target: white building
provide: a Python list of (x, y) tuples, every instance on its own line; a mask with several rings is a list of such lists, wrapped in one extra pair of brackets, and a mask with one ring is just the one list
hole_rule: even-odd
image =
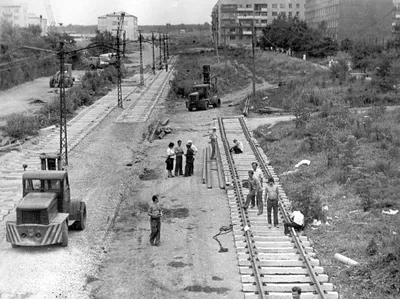
[(3, 3), (6, 1), (1, 1), (0, 6), (0, 21), (4, 20), (11, 23), (14, 26), (24, 27), (28, 27), (29, 23), (28, 21), (29, 17), (28, 10), (28, 3), (19, 3), (12, 1), (7, 1), (7, 3)]
[(297, 17), (304, 20), (305, 16), (305, 0), (218, 0), (212, 11), (212, 33), (214, 38), (218, 44), (251, 44), (254, 31), (257, 37), (261, 32), (263, 28), (272, 23), (275, 18), (282, 13), (289, 17)]
[(41, 35), (44, 36), (47, 32), (47, 19), (43, 18), (41, 15), (38, 17), (33, 14), (29, 14), (28, 21), (28, 25), (36, 25), (40, 26), (41, 30), (42, 30)]
[[(124, 23), (122, 28), (125, 33), (126, 40), (138, 40), (138, 18), (125, 12), (115, 12), (109, 14), (98, 17), (98, 30), (101, 32), (106, 32), (104, 31), (110, 32), (114, 35), (116, 35), (119, 21), (122, 13), (125, 13), (124, 18)], [(120, 36), (122, 37), (123, 32)]]

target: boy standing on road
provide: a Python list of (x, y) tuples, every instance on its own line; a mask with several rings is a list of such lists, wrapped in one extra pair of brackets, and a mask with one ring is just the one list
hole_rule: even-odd
[(271, 176), (268, 180), (268, 183), (265, 190), (265, 204), (267, 207), (268, 220), (269, 228), (271, 228), (271, 212), (273, 208), (274, 223), (274, 226), (278, 228), (278, 209), (279, 191), (277, 186), (275, 185), (274, 180)]
[(150, 217), (151, 232), (150, 237), (150, 241), (151, 245), (155, 246), (159, 246), (160, 242), (160, 238), (161, 222), (162, 211), (160, 205), (158, 204), (159, 200), (157, 195), (153, 195), (152, 197), (152, 201), (153, 201), (148, 210), (148, 214)]

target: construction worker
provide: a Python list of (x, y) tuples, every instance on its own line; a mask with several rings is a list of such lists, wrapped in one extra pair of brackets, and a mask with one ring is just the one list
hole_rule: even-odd
[(185, 146), (187, 147), (187, 152), (185, 155), (186, 159), (185, 172), (184, 177), (191, 176), (193, 173), (194, 156), (194, 152), (189, 143)]
[(149, 207), (148, 212), (149, 217), (150, 215), (150, 224), (151, 228), (150, 241), (151, 245), (155, 246), (159, 246), (160, 242), (161, 222), (162, 211), (160, 206), (159, 204), (159, 200), (157, 195), (153, 195), (152, 198), (152, 203)]
[(183, 165), (182, 167), (183, 161), (183, 157), (184, 151), (182, 146), (182, 141), (180, 140), (177, 141), (177, 145), (174, 149), (174, 150), (176, 157), (175, 172), (175, 176), (182, 175), (183, 175)]
[(257, 206), (259, 210), (258, 215), (261, 215), (263, 211), (262, 202), (262, 198), (263, 197), (259, 198), (260, 191), (262, 195), (262, 188), (258, 179), (254, 177), (254, 171), (249, 169), (248, 173), (249, 177), (248, 181), (249, 187), (249, 193), (247, 196), (246, 201), (243, 207), (246, 211), (251, 202), (251, 207), (252, 209), (255, 205), (255, 200), (257, 195)]
[(302, 290), (301, 289), (300, 287), (294, 286), (292, 289), (292, 299), (300, 299)]
[(273, 209), (274, 225), (277, 228), (279, 228), (278, 217), (278, 211), (279, 191), (278, 186), (275, 185), (275, 181), (271, 176), (268, 180), (268, 183), (265, 190), (265, 204), (267, 207), (268, 222), (269, 226), (267, 227), (271, 228), (272, 219), (271, 218), (271, 213)]
[(230, 152), (235, 152), (233, 153), (238, 154), (243, 153), (243, 149), (244, 149), (242, 142), (239, 141), (235, 139), (233, 141), (234, 145), (230, 150)]
[(170, 178), (174, 177), (172, 174), (175, 153), (173, 147), (174, 149), (174, 143), (172, 142), (170, 142), (168, 146), (167, 153), (167, 158), (165, 162), (166, 162), (166, 168), (168, 172), (168, 178)]
[(191, 171), (190, 175), (193, 175), (194, 173), (194, 156), (197, 154), (198, 150), (195, 146), (191, 140), (190, 140), (186, 143), (189, 145), (193, 152), (193, 159), (192, 164)]
[(212, 150), (210, 159), (216, 159), (216, 150), (217, 136), (217, 132), (216, 134), (217, 128), (215, 127), (213, 127), (212, 132), (208, 134), (204, 135), (204, 137), (207, 136), (209, 136)]
[(256, 162), (252, 162), (252, 168), (254, 172), (254, 176), (259, 179), (261, 186), (262, 188), (263, 186), (263, 175), (262, 170), (258, 167), (258, 163)]

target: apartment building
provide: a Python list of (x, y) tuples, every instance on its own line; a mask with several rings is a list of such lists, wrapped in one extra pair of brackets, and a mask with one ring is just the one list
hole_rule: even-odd
[[(98, 29), (101, 33), (106, 31), (110, 32), (114, 35), (116, 35), (120, 16), (124, 12), (116, 12), (98, 17)], [(138, 18), (125, 12), (124, 19), (124, 23), (122, 28), (125, 33), (125, 38), (131, 40), (138, 40)]]
[(296, 16), (303, 20), (305, 16), (305, 0), (219, 0), (214, 7), (212, 13), (212, 32), (214, 40), (217, 44), (235, 45), (240, 44), (252, 44), (253, 31), (257, 37), (262, 31), (262, 29), (272, 22), (280, 13), (284, 13), (288, 16)]
[(392, 23), (392, 33), (394, 38), (399, 38), (400, 36), (400, 0), (395, 0), (393, 1), (394, 5), (394, 9)]
[(307, 24), (311, 27), (326, 31), (325, 33), (341, 41), (346, 38), (368, 40), (380, 41), (383, 39), (388, 39), (392, 37), (392, 25), (394, 13), (394, 4), (393, 0), (306, 0), (306, 12), (305, 16)]
[(28, 20), (29, 16), (28, 11), (28, 3), (20, 3), (12, 1), (3, 1), (0, 5), (0, 21), (4, 21), (10, 22), (13, 26), (26, 27), (29, 25)]

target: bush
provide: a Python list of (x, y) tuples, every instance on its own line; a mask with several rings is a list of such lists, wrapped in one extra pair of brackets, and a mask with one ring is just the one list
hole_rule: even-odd
[(5, 117), (6, 125), (1, 128), (8, 136), (19, 139), (28, 135), (36, 135), (41, 126), (41, 118), (36, 115), (31, 115), (20, 113), (14, 113)]

